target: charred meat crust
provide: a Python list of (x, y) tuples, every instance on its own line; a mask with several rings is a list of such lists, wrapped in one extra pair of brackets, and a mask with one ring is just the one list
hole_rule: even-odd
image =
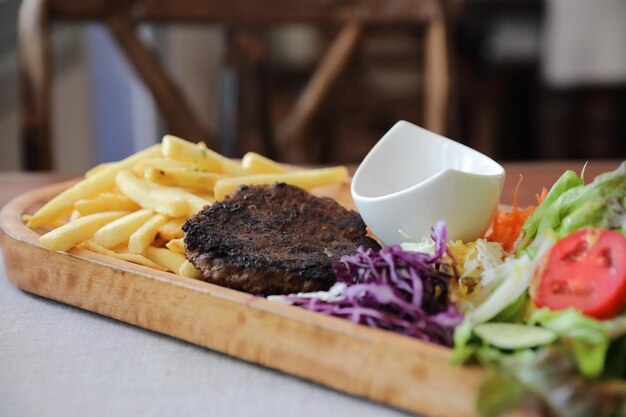
[(344, 208), (332, 199), (315, 197), (303, 189), (282, 183), (272, 185), (242, 186), (225, 200), (215, 203), (190, 218), (184, 225), (186, 253), (187, 258), (202, 274), (206, 281), (254, 294), (267, 295), (326, 290), (336, 281), (331, 266), (332, 262), (337, 261), (344, 255), (351, 254), (360, 246), (379, 249), (378, 242), (366, 236), (366, 227), (359, 214)]

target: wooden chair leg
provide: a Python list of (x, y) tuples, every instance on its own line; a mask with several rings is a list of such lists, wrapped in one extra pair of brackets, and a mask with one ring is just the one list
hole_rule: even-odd
[(31, 171), (52, 169), (52, 158), (50, 134), (50, 54), (49, 31), (46, 0), (24, 0), (21, 5), (18, 20), (18, 30), (21, 106), (21, 150), (24, 169)]
[(319, 109), (331, 88), (339, 77), (356, 47), (362, 33), (362, 26), (359, 22), (353, 21), (345, 25), (323, 58), (315, 72), (299, 98), (293, 111), (277, 129), (277, 141), (282, 144), (288, 143), (300, 137)]
[(222, 125), (222, 151), (225, 155), (233, 157), (239, 156), (248, 151), (253, 151), (274, 157), (274, 152), (270, 122), (270, 109), (269, 95), (267, 91), (267, 54), (263, 31), (259, 27), (249, 26), (238, 26), (227, 29), (225, 33), (226, 51), (222, 72), (222, 105), (221, 109)]
[(434, 132), (446, 135), (448, 97), (449, 89), (448, 56), (445, 23), (444, 17), (441, 15), (436, 16), (428, 23), (426, 35), (425, 56), (425, 127)]
[(212, 148), (215, 144), (212, 137), (203, 128), (194, 116), (190, 107), (182, 94), (174, 83), (165, 72), (157, 58), (137, 36), (133, 22), (130, 17), (130, 10), (120, 7), (109, 14), (105, 20), (109, 29), (133, 66), (152, 94), (158, 107), (168, 126), (170, 133), (180, 136), (185, 139), (196, 142), (203, 140)]

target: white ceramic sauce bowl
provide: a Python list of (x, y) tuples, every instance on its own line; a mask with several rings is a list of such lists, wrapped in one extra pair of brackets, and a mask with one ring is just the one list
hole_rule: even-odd
[(371, 150), (360, 165), (353, 178), (351, 192), (354, 201), (362, 217), (374, 235), (386, 246), (396, 245), (408, 240), (400, 234), (400, 230), (417, 239), (429, 235), (431, 227), (440, 219), (446, 220), (449, 240), (471, 241), (483, 236), (498, 205), (505, 176), (503, 167), (488, 157), (468, 147), (405, 121), (398, 121)]

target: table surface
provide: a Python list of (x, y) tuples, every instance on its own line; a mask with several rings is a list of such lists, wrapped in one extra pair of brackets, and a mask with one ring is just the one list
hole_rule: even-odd
[[(0, 416), (165, 416), (177, 415), (196, 416), (324, 416), (404, 416), (403, 412), (348, 395), (174, 339), (23, 292), (10, 283), (0, 260)], [(566, 168), (580, 171), (584, 163), (580, 162), (504, 163), (507, 173), (502, 201), (510, 204), (520, 173), (524, 178), (519, 194), (519, 204), (531, 204), (542, 186), (549, 187)], [(42, 174), (0, 173), (0, 206), (24, 191), (71, 178), (68, 174), (48, 173)], [(589, 181), (599, 173), (618, 167), (619, 161), (590, 162), (585, 176)]]

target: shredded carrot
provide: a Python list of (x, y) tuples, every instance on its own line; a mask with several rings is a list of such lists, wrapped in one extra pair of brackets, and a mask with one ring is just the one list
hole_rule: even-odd
[(538, 204), (541, 204), (547, 195), (548, 191), (545, 186), (544, 188), (543, 186), (541, 194), (535, 194)]
[[(494, 215), (492, 225), (486, 239), (493, 242), (498, 242), (502, 244), (504, 249), (509, 253), (513, 248), (515, 243), (518, 239), (523, 225), (529, 216), (536, 210), (537, 206), (529, 206), (524, 209), (519, 210), (517, 202), (518, 191), (523, 179), (521, 175), (515, 190), (511, 212), (504, 210)], [(536, 196), (539, 205), (548, 193), (545, 187), (540, 194)]]

